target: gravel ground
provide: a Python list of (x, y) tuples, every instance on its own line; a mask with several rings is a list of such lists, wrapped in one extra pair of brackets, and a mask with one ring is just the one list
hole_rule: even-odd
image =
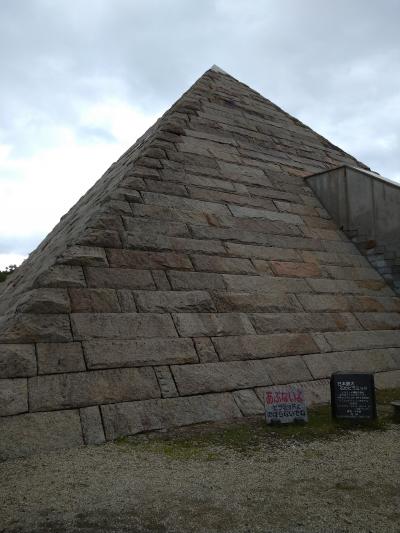
[(347, 532), (400, 532), (400, 463), (399, 459), (400, 425), (391, 425), (387, 431), (352, 431), (340, 436), (307, 440), (296, 439), (264, 438), (251, 447), (216, 445), (212, 442), (200, 446), (149, 438), (70, 450), (0, 463), (0, 532), (48, 533), (155, 532), (272, 532), (276, 533)]

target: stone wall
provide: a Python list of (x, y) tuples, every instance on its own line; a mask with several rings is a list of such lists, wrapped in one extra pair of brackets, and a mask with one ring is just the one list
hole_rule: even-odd
[(208, 70), (142, 139), (120, 159), (69, 213), (0, 291), (0, 456), (6, 458), (60, 447), (104, 442), (124, 435), (209, 421), (233, 419), (262, 413), (264, 391), (277, 384), (301, 382), (310, 401), (327, 401), (329, 375), (336, 370), (363, 370), (375, 372), (377, 387), (391, 387), (400, 383), (400, 300), (335, 224), (306, 183), (305, 176), (342, 164), (363, 165), (250, 89), (224, 73)]

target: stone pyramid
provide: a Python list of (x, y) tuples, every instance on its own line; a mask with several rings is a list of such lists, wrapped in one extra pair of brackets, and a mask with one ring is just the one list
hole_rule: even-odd
[(377, 387), (394, 387), (400, 382), (400, 300), (334, 223), (303, 178), (343, 164), (367, 168), (253, 90), (213, 66), (102, 177), (61, 220), (50, 234), (0, 289), (0, 457), (9, 457), (88, 443), (97, 443), (140, 432), (262, 414), (264, 392), (273, 385), (302, 382), (309, 401), (327, 401), (329, 376), (336, 370), (374, 371)]

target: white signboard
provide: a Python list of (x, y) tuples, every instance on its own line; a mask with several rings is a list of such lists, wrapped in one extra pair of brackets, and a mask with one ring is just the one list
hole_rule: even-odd
[(298, 421), (307, 422), (308, 418), (303, 389), (299, 386), (287, 386), (283, 387), (275, 387), (267, 390), (265, 394), (265, 410), (266, 420), (268, 424), (275, 423), (291, 423)]

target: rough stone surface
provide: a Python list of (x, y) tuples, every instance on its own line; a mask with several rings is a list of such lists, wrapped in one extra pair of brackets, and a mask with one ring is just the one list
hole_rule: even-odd
[(128, 340), (108, 340), (88, 341), (83, 343), (86, 361), (89, 369), (119, 368), (123, 367), (146, 366), (177, 364), (196, 363), (198, 359), (191, 339), (165, 338), (150, 338), (152, 339)]
[(242, 418), (240, 411), (229, 392), (221, 394), (213, 394), (190, 397), (175, 398), (137, 402), (129, 402), (102, 406), (103, 419), (105, 424), (106, 438), (110, 440), (126, 435), (152, 430), (177, 427), (197, 423)]
[(82, 428), (83, 439), (85, 444), (100, 444), (105, 442), (105, 436), (101, 418), (100, 410), (98, 406), (91, 406), (79, 410), (80, 417)]
[(0, 344), (0, 378), (8, 378), (27, 377), (35, 375), (37, 372), (37, 367), (35, 349), (34, 345), (25, 344), (21, 345), (15, 344)]
[(126, 368), (110, 370), (41, 376), (30, 378), (29, 387), (29, 403), (31, 411), (46, 411), (79, 407), (84, 407), (92, 405), (160, 397), (160, 392), (153, 368)]
[(27, 380), (26, 378), (20, 378), (16, 379), (0, 379), (0, 417), (5, 416), (14, 415), (28, 411), (28, 403)]
[(86, 368), (81, 343), (77, 342), (73, 342), (69, 343), (37, 343), (38, 371), (39, 374), (46, 374), (63, 373), (84, 371)]
[[(365, 166), (226, 73), (211, 69), (132, 147), (126, 151), (64, 217), (44, 241), (0, 287), (0, 423), (7, 417), (6, 449), (21, 432), (21, 450), (51, 449), (51, 420), (55, 420), (55, 446), (103, 442), (107, 438), (154, 429), (161, 430), (187, 424), (261, 414), (266, 387), (301, 382), (312, 401), (326, 399), (326, 381), (334, 370), (365, 370), (376, 373), (380, 387), (396, 385), (400, 366), (400, 300), (325, 210), (309, 185), (309, 175), (344, 165), (361, 168)], [(354, 236), (360, 247), (363, 234)], [(32, 417), (27, 410), (43, 412)], [(67, 410), (56, 415), (45, 411)], [(367, 253), (372, 262), (381, 259)]]

